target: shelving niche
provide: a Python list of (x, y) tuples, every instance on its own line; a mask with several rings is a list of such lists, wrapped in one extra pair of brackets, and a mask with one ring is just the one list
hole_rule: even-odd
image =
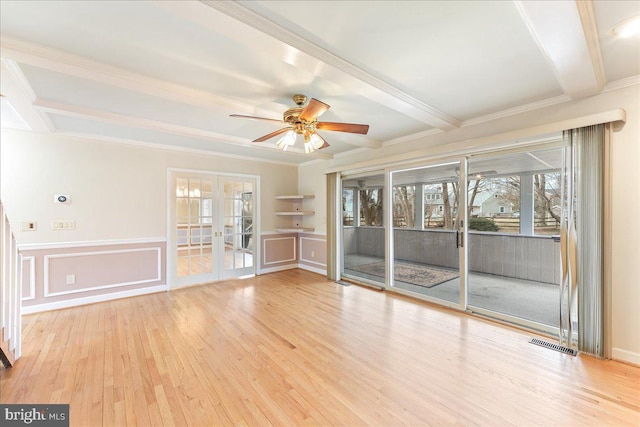
[(281, 196), (276, 196), (276, 200), (281, 201), (282, 210), (276, 211), (275, 214), (280, 217), (286, 218), (286, 223), (284, 220), (276, 229), (277, 232), (311, 232), (316, 229), (313, 227), (304, 226), (303, 221), (304, 217), (309, 217), (315, 215), (315, 211), (309, 209), (307, 205), (309, 200), (315, 199), (315, 195), (283, 195)]

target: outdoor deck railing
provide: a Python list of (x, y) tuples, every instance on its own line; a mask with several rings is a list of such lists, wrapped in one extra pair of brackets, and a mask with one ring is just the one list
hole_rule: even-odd
[[(469, 236), (469, 268), (471, 272), (483, 273), (547, 283), (557, 284), (560, 266), (559, 245), (552, 236), (531, 236), (514, 234), (470, 231)], [(421, 230), (394, 228), (394, 259), (452, 268), (457, 268), (459, 264), (459, 254), (455, 242), (455, 231), (447, 230)], [(345, 255), (357, 254), (384, 258), (384, 227), (343, 227), (343, 246)]]

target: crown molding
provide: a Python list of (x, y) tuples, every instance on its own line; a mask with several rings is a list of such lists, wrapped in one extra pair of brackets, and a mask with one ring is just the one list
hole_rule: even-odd
[(466, 120), (463, 122), (461, 127), (466, 127), (488, 122), (499, 119), (544, 108), (555, 105), (571, 101), (572, 99), (566, 95), (561, 95), (541, 100), (504, 110), (496, 112)]
[(390, 146), (402, 143), (412, 142), (422, 138), (437, 134), (445, 132), (443, 130), (434, 128), (424, 131), (404, 136), (383, 142), (383, 146)]
[(640, 85), (640, 75), (637, 75), (617, 80), (609, 83), (603, 88), (602, 92), (604, 93), (629, 87), (636, 85)]

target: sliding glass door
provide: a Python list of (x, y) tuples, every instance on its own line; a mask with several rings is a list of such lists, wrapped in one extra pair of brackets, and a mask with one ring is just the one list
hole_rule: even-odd
[(342, 179), (342, 276), (351, 277), (368, 284), (385, 287), (385, 238), (384, 215), (384, 173), (381, 171), (368, 174), (349, 177)]
[(412, 168), (390, 172), (392, 221), (393, 261), (390, 265), (392, 272), (390, 285), (397, 289), (455, 305), (460, 305), (461, 285), (460, 274), (461, 248), (463, 244), (462, 226), (464, 219), (464, 202), (461, 198), (460, 181), (461, 162), (451, 162), (444, 164)]
[(525, 147), (469, 156), (437, 164), (422, 164), (342, 178), (342, 275), (351, 278), (446, 305), (474, 312), (553, 334), (558, 332), (560, 320), (560, 278), (561, 274), (560, 231), (563, 162), (561, 135), (547, 135), (543, 142)]
[(560, 231), (562, 150), (559, 144), (514, 152), (471, 157), (469, 161), (468, 201), (469, 221), (469, 248), (468, 303), (470, 309), (494, 317), (504, 318), (540, 330), (552, 332), (559, 326)]

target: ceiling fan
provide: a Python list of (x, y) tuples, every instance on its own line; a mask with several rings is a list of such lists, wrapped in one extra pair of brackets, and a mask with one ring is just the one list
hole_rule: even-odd
[(370, 125), (330, 122), (320, 122), (317, 120), (319, 116), (328, 110), (330, 106), (312, 97), (306, 106), (307, 100), (307, 96), (301, 94), (297, 94), (292, 97), (297, 107), (290, 108), (284, 112), (282, 120), (236, 114), (232, 114), (231, 117), (245, 118), (270, 121), (286, 124), (288, 126), (254, 140), (253, 142), (262, 142), (285, 133), (285, 135), (275, 144), (285, 152), (291, 146), (295, 144), (297, 135), (299, 134), (303, 135), (305, 152), (310, 153), (316, 150), (328, 147), (329, 145), (316, 131), (323, 130), (363, 134), (367, 134)]

